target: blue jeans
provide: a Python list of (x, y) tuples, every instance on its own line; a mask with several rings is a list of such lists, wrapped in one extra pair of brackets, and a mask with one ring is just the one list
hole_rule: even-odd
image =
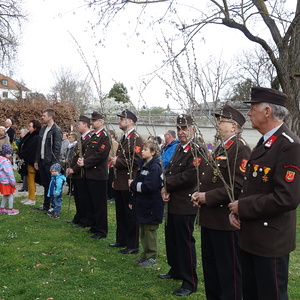
[(57, 214), (59, 215), (61, 211), (62, 203), (62, 196), (56, 197), (51, 196), (51, 204), (53, 208), (53, 213)]

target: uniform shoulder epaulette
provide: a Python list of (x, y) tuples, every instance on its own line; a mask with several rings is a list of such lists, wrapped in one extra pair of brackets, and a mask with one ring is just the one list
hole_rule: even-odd
[(242, 138), (239, 138), (239, 141), (245, 145), (247, 145), (246, 141)]
[(103, 132), (105, 135), (106, 136), (107, 136), (107, 132), (104, 130)]
[(292, 143), (294, 143), (294, 139), (292, 138), (284, 132), (281, 134), (286, 138)]

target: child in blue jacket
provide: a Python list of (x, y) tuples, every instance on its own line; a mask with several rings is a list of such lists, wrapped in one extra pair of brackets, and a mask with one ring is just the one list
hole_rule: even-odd
[(132, 202), (132, 208), (137, 221), (140, 225), (140, 239), (143, 247), (143, 251), (140, 258), (134, 261), (138, 262), (141, 267), (150, 267), (157, 264), (157, 230), (163, 218), (164, 203), (161, 197), (161, 193), (162, 181), (161, 177), (162, 171), (160, 161), (157, 155), (157, 144), (152, 141), (147, 141), (143, 146), (142, 155), (142, 159), (138, 161), (139, 167), (135, 180), (129, 180), (129, 187), (133, 193)]
[(61, 172), (61, 168), (60, 164), (56, 163), (50, 167), (51, 177), (51, 179), (47, 196), (50, 197), (51, 201), (51, 205), (53, 208), (52, 212), (51, 210), (47, 211), (47, 214), (52, 218), (59, 218), (59, 215), (61, 211), (62, 203), (61, 205), (62, 199), (62, 194), (64, 182), (66, 181), (66, 177), (59, 172)]

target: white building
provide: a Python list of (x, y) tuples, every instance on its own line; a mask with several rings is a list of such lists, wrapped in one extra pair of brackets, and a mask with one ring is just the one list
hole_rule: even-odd
[(31, 91), (26, 87), (7, 76), (0, 74), (0, 100), (11, 99), (15, 100), (20, 99), (25, 99), (27, 95), (27, 93)]

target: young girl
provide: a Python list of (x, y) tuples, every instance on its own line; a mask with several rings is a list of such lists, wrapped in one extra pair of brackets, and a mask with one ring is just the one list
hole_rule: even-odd
[(148, 141), (143, 145), (142, 156), (144, 158), (138, 161), (139, 167), (135, 181), (129, 180), (128, 184), (133, 193), (132, 202), (132, 207), (137, 221), (140, 225), (140, 235), (141, 243), (143, 247), (143, 251), (140, 258), (134, 261), (138, 262), (141, 267), (150, 267), (157, 264), (157, 230), (161, 222), (163, 217), (164, 203), (161, 197), (160, 191), (162, 186), (162, 182), (161, 177), (162, 171), (159, 158), (156, 155), (157, 144), (152, 141)]
[[(0, 193), (3, 195), (0, 208), (0, 213), (2, 214), (15, 215), (19, 213), (19, 211), (15, 209), (13, 209), (13, 194), (16, 188), (16, 186), (15, 188), (16, 183), (13, 170), (10, 159), (11, 159), (13, 152), (11, 148), (8, 144), (3, 144), (2, 147), (2, 156), (0, 156)], [(8, 199), (8, 205), (9, 209), (7, 210), (6, 211), (5, 206)]]

